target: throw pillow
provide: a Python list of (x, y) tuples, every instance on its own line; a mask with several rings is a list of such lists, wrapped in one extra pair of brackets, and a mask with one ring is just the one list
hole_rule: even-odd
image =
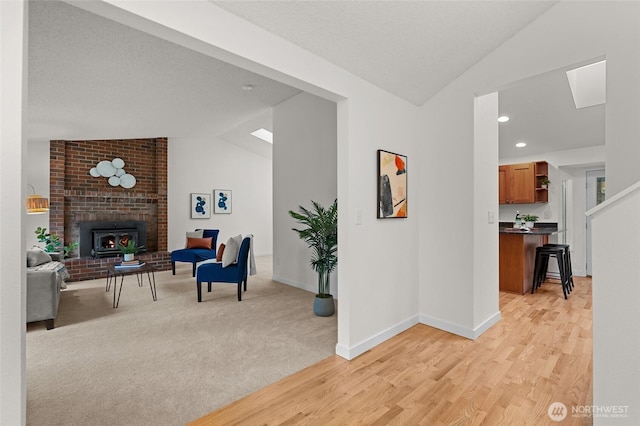
[(216, 254), (216, 260), (217, 262), (221, 262), (222, 261), (222, 257), (225, 249), (225, 244), (223, 243), (221, 243)]
[(27, 267), (33, 267), (46, 263), (53, 261), (50, 255), (39, 248), (35, 248), (27, 250)]
[(223, 268), (237, 262), (238, 255), (241, 241), (243, 236), (239, 235), (238, 236), (229, 238), (225, 246), (224, 252), (222, 256), (222, 266)]
[[(197, 230), (193, 232), (186, 232), (186, 238), (203, 238), (203, 234), (204, 230)], [(188, 244), (188, 241), (187, 242)], [(186, 248), (186, 245), (185, 246)]]
[(187, 240), (187, 244), (186, 248), (189, 249), (201, 248), (204, 249), (211, 249), (212, 243), (212, 237), (206, 238), (189, 238), (188, 236)]

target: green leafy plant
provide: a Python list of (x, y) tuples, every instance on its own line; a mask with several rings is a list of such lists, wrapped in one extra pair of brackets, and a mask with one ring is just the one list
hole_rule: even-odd
[(73, 242), (68, 244), (63, 247), (64, 253), (64, 258), (68, 258), (73, 250), (74, 250), (78, 247), (78, 243), (77, 242)]
[(318, 273), (318, 297), (325, 298), (331, 297), (330, 292), (330, 274), (336, 268), (338, 259), (337, 254), (337, 217), (338, 212), (337, 207), (337, 199), (329, 208), (325, 208), (315, 201), (312, 201), (312, 210), (299, 205), (299, 212), (293, 211), (289, 211), (290, 216), (296, 220), (300, 224), (306, 226), (302, 229), (292, 228), (307, 244), (312, 251), (310, 263), (313, 270)]
[(57, 235), (51, 233), (47, 233), (47, 228), (37, 227), (35, 233), (39, 242), (44, 243), (44, 248), (43, 248), (45, 252), (54, 252), (59, 251), (59, 249), (62, 245), (62, 243)]
[(73, 242), (68, 244), (64, 246), (62, 246), (62, 242), (56, 234), (51, 233), (47, 233), (47, 228), (37, 227), (35, 233), (39, 242), (44, 243), (44, 251), (52, 253), (55, 252), (59, 252), (61, 247), (64, 253), (63, 257), (67, 258), (74, 249), (78, 247), (78, 242)]
[(535, 215), (530, 215), (528, 214), (523, 216), (523, 220), (526, 222), (535, 222), (538, 220), (539, 216)]
[(546, 177), (545, 177), (541, 179), (540, 182), (541, 185), (548, 185), (552, 182)]
[(126, 245), (120, 244), (119, 243), (118, 247), (123, 254), (136, 254), (145, 246), (137, 246), (135, 241), (133, 239), (129, 239)]

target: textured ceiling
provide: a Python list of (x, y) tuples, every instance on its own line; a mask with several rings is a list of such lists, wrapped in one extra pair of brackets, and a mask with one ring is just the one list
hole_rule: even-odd
[(316, 54), (385, 90), (411, 102), (420, 105), (555, 4), (558, 1), (212, 1), (217, 5)]
[[(57, 1), (31, 1), (29, 5), (29, 100), (28, 137), (32, 139), (83, 139), (161, 136), (174, 137), (217, 135), (266, 112), (273, 106), (301, 91), (77, 8)], [(241, 90), (241, 86), (248, 83), (255, 87), (250, 91)]]

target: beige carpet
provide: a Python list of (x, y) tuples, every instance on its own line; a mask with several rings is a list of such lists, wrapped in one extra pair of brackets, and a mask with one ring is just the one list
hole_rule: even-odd
[(203, 303), (197, 303), (195, 279), (191, 277), (191, 264), (178, 264), (176, 277), (169, 270), (156, 273), (158, 300), (153, 303), (148, 284), (138, 287), (134, 276), (126, 277), (118, 309), (112, 309), (113, 291), (105, 293), (105, 280), (72, 283), (63, 291), (55, 330), (46, 331), (44, 323), (29, 324), (27, 334), (27, 425), (179, 425), (197, 418), (333, 354), (337, 338), (337, 316), (326, 318), (316, 317), (312, 311), (314, 294), (271, 281), (271, 257), (258, 257), (258, 276), (250, 277), (248, 287), (241, 302), (237, 301), (235, 284), (214, 284), (212, 294), (203, 289)]

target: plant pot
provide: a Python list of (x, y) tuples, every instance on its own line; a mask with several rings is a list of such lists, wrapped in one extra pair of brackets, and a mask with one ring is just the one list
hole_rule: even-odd
[(531, 221), (527, 221), (526, 223), (525, 221), (525, 226), (528, 228), (534, 228), (535, 223)]
[(133, 253), (124, 253), (124, 261), (130, 261), (134, 260), (135, 256), (135, 254)]
[(317, 316), (321, 316), (325, 317), (332, 316), (335, 312), (335, 307), (333, 295), (329, 295), (329, 297), (321, 297), (316, 294), (314, 302), (314, 312)]

